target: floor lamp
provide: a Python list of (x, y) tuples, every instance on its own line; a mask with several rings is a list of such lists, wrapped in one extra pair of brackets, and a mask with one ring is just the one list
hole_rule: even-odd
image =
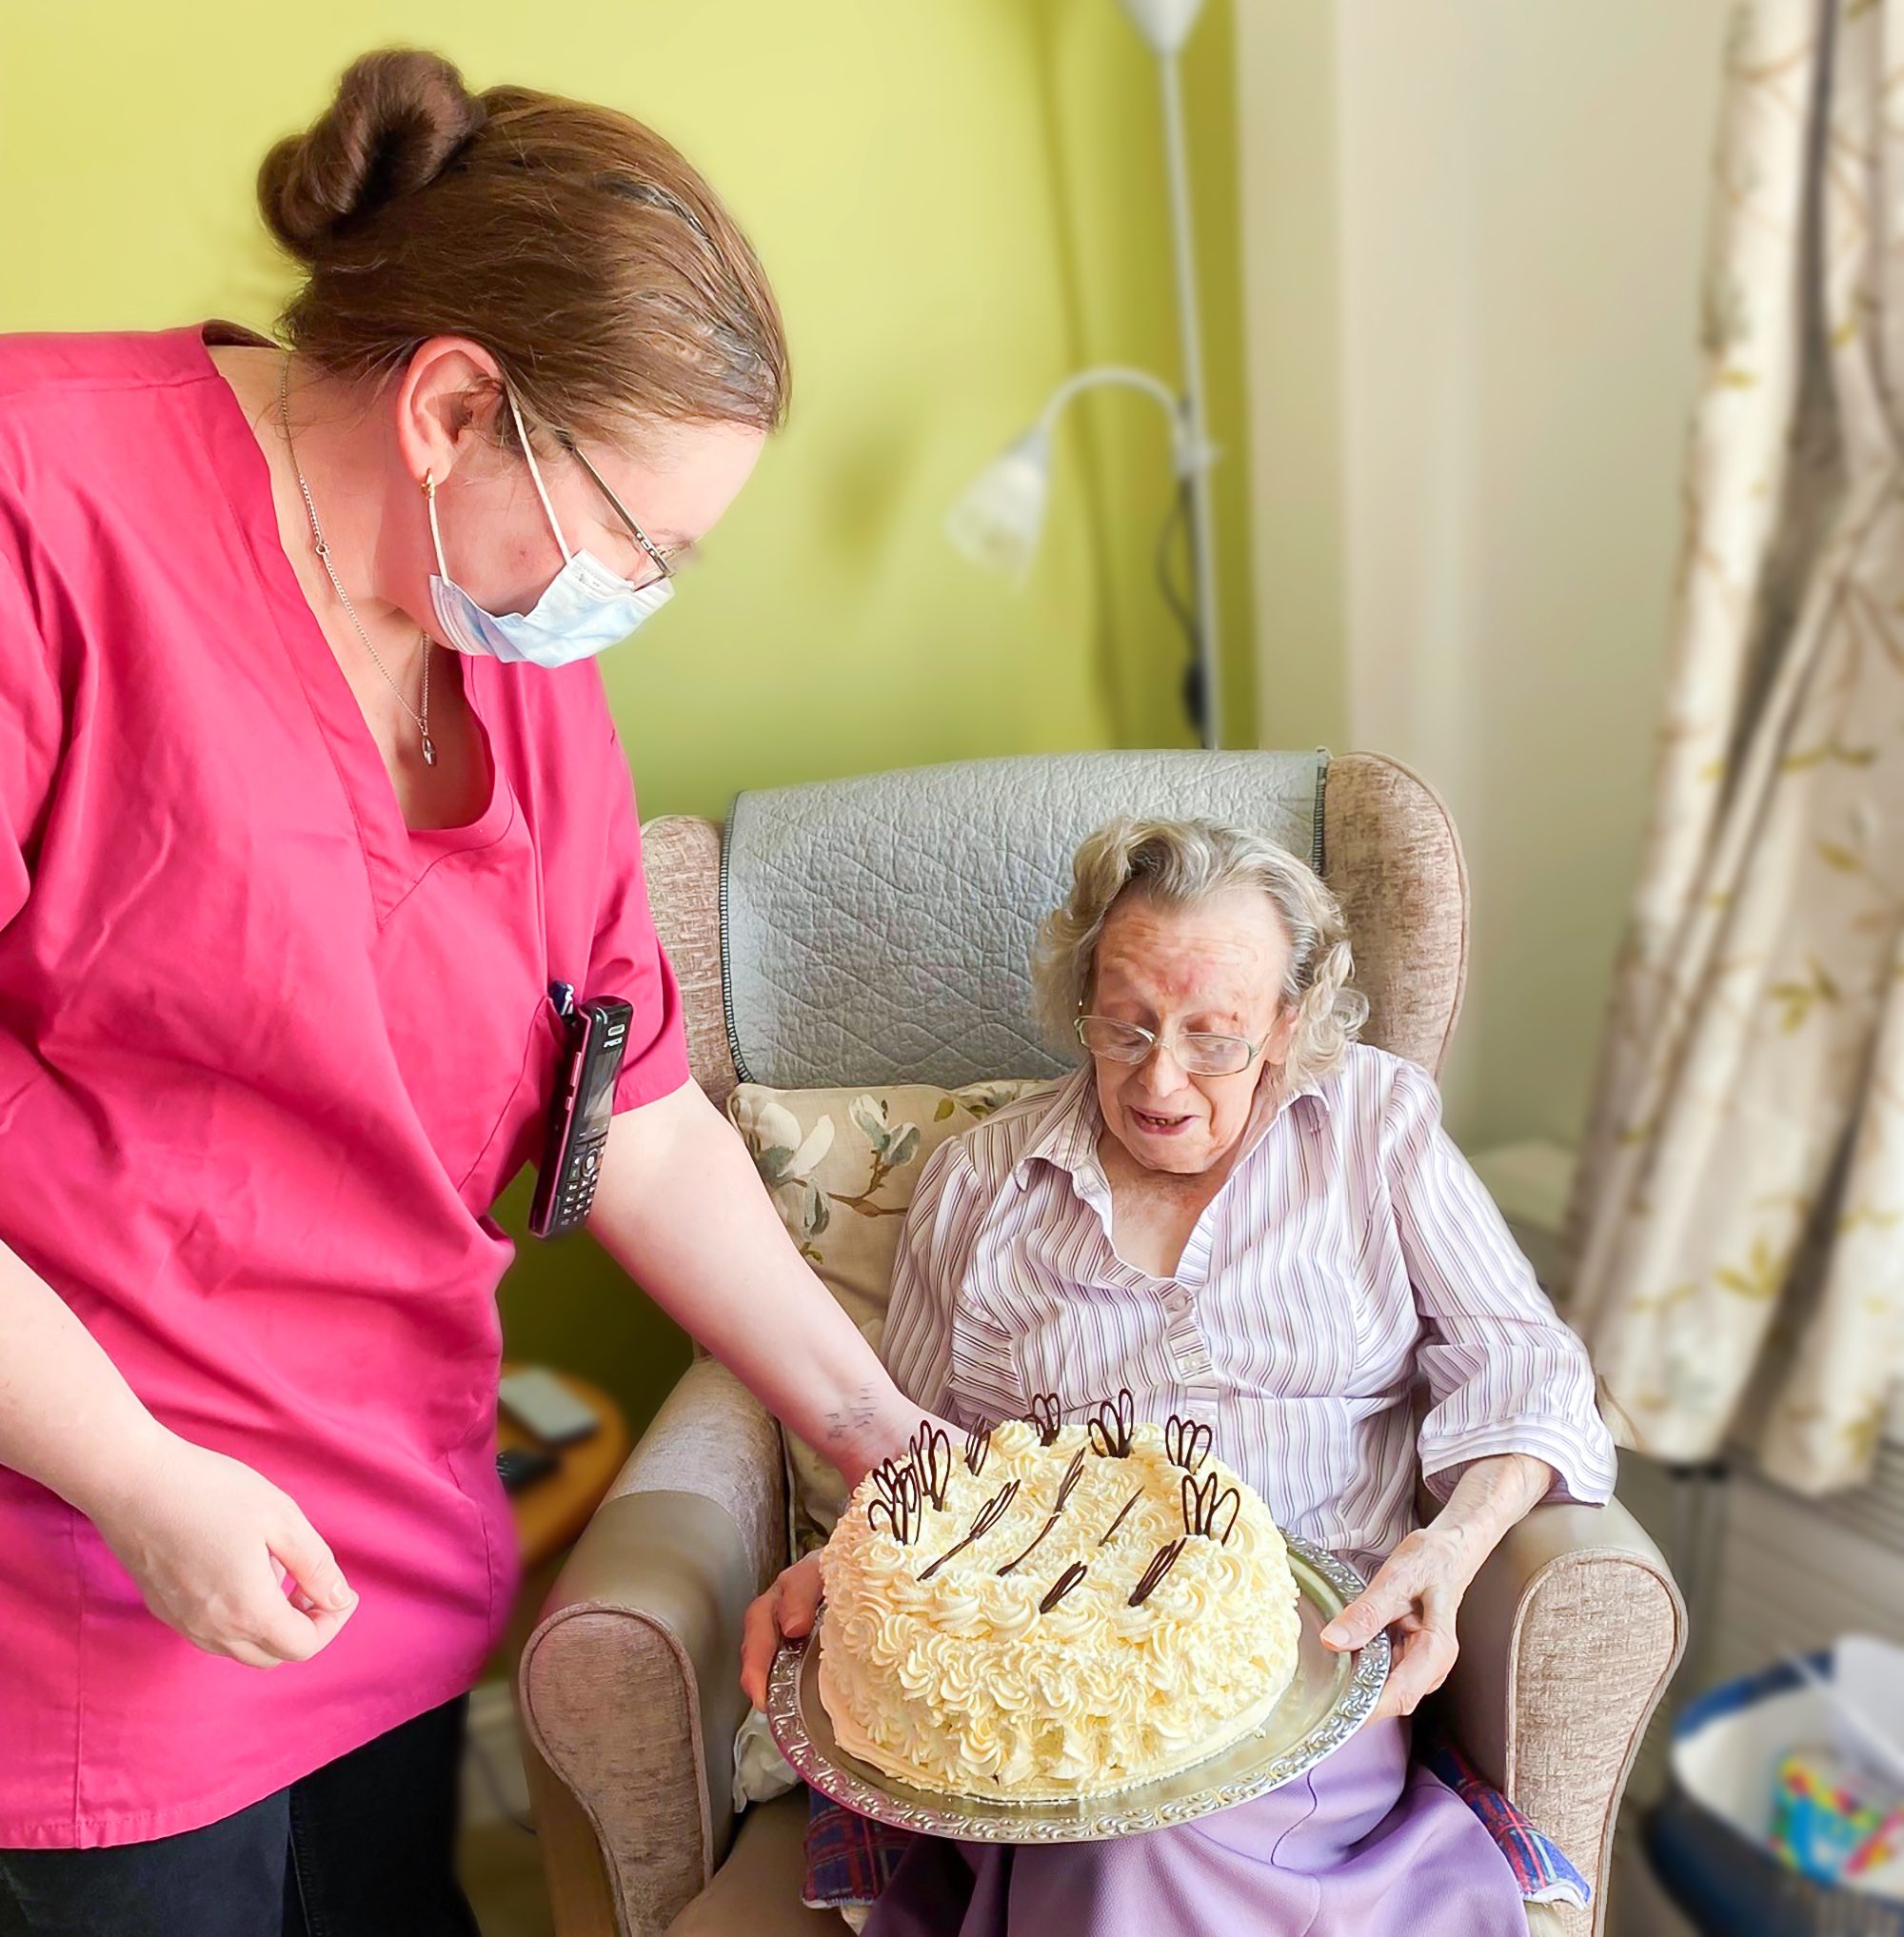
[(1206, 748), (1220, 745), (1220, 702), (1217, 585), (1210, 472), (1216, 454), (1207, 441), (1200, 332), (1183, 110), (1178, 55), (1201, 11), (1203, 0), (1118, 0), (1158, 58), (1173, 244), (1181, 370), (1180, 392), (1146, 370), (1105, 365), (1076, 373), (1056, 389), (1034, 424), (968, 486), (947, 517), (947, 534), (959, 550), (982, 565), (1023, 577), (1036, 552), (1048, 502), (1053, 431), (1066, 405), (1088, 389), (1108, 385), (1134, 388), (1152, 396), (1171, 416), (1173, 465), (1186, 498), (1194, 582), (1191, 624), (1195, 645), (1192, 719)]

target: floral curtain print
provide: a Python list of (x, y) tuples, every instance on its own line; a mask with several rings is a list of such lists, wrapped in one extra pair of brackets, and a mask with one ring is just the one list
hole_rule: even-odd
[(1734, 1433), (1754, 1439), (1771, 1474), (1807, 1492), (1853, 1485), (1868, 1475), (1904, 1352), (1904, 0), (1755, 0), (1738, 9), (1730, 33), (1704, 330), (1705, 379), (1691, 432), (1677, 629), (1641, 877), (1619, 964), (1596, 1106), (1573, 1204), (1574, 1318), (1593, 1345), (1612, 1418), (1629, 1443), (1666, 1459), (1707, 1458)]

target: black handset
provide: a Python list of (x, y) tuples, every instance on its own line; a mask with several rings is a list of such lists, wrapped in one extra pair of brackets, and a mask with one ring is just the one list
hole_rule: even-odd
[(496, 1455), (497, 1473), (506, 1493), (512, 1494), (557, 1470), (561, 1463), (559, 1455), (545, 1449), (514, 1446), (501, 1451)]
[(612, 1115), (614, 1090), (624, 1057), (632, 1013), (629, 1003), (610, 998), (586, 1000), (565, 1017), (569, 1039), (563, 1057), (529, 1218), (530, 1232), (543, 1238), (556, 1236), (583, 1223), (590, 1211)]

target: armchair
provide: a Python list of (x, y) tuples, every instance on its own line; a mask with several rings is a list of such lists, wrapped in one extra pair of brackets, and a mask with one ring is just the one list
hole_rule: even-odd
[[(718, 1103), (740, 1080), (736, 1044), (753, 1028), (775, 1082), (880, 1082), (901, 1070), (942, 1081), (1043, 1072), (1027, 1048), (1015, 1067), (982, 1065), (1016, 1039), (1008, 1010), (1021, 992), (1002, 967), (1059, 885), (1049, 857), (1110, 812), (1154, 801), (1154, 810), (1250, 816), (1315, 853), (1346, 912), (1371, 1012), (1367, 1038), (1438, 1072), (1460, 1005), (1467, 954), (1467, 885), (1455, 827), (1428, 786), (1387, 758), (1129, 754), (1016, 760), (789, 790), (790, 813), (749, 829), (749, 861), (792, 860), (807, 889), (830, 869), (833, 834), (847, 853), (779, 950), (768, 988), (754, 972), (785, 897), (735, 895), (722, 830), (702, 820), (659, 820), (645, 831), (655, 919), (682, 985), (695, 1077)], [(777, 1426), (721, 1366), (695, 1362), (647, 1432), (563, 1571), (522, 1658), (517, 1689), (526, 1757), (559, 1937), (840, 1937), (842, 1920), (800, 1905), (803, 1799), (798, 1794), (733, 1817), (730, 1746), (744, 1705), (737, 1683), (741, 1614), (786, 1559), (783, 1468)], [(1439, 1699), (1468, 1756), (1557, 1840), (1597, 1887), (1592, 1911), (1529, 1907), (1537, 1937), (1600, 1937), (1616, 1809), (1642, 1735), (1684, 1647), (1685, 1610), (1663, 1559), (1618, 1503), (1538, 1508), (1500, 1545), (1463, 1607), (1461, 1663)], [(885, 910), (851, 905), (855, 895), (902, 897), (915, 889), (897, 949), (921, 948), (913, 978), (943, 981), (961, 1025), (927, 1046), (899, 1038), (872, 989), (856, 1030), (807, 1021), (839, 1007), (839, 952)], [(887, 847), (894, 825), (925, 815), (921, 880)], [(1032, 902), (991, 939), (952, 934), (962, 923), (999, 923), (997, 899)], [(932, 893), (936, 866), (975, 884), (971, 895)]]

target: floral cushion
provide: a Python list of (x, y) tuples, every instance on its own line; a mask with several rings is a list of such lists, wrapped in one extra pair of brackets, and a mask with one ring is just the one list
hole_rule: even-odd
[[(744, 1083), (726, 1104), (794, 1240), (836, 1298), (877, 1350), (881, 1344), (901, 1228), (922, 1162), (940, 1144), (1041, 1084), (1028, 1079), (973, 1083), (952, 1092), (922, 1083), (876, 1089), (779, 1090)], [(823, 1543), (843, 1503), (844, 1490), (837, 1471), (795, 1434), (787, 1433), (790, 1549), (796, 1556)]]

